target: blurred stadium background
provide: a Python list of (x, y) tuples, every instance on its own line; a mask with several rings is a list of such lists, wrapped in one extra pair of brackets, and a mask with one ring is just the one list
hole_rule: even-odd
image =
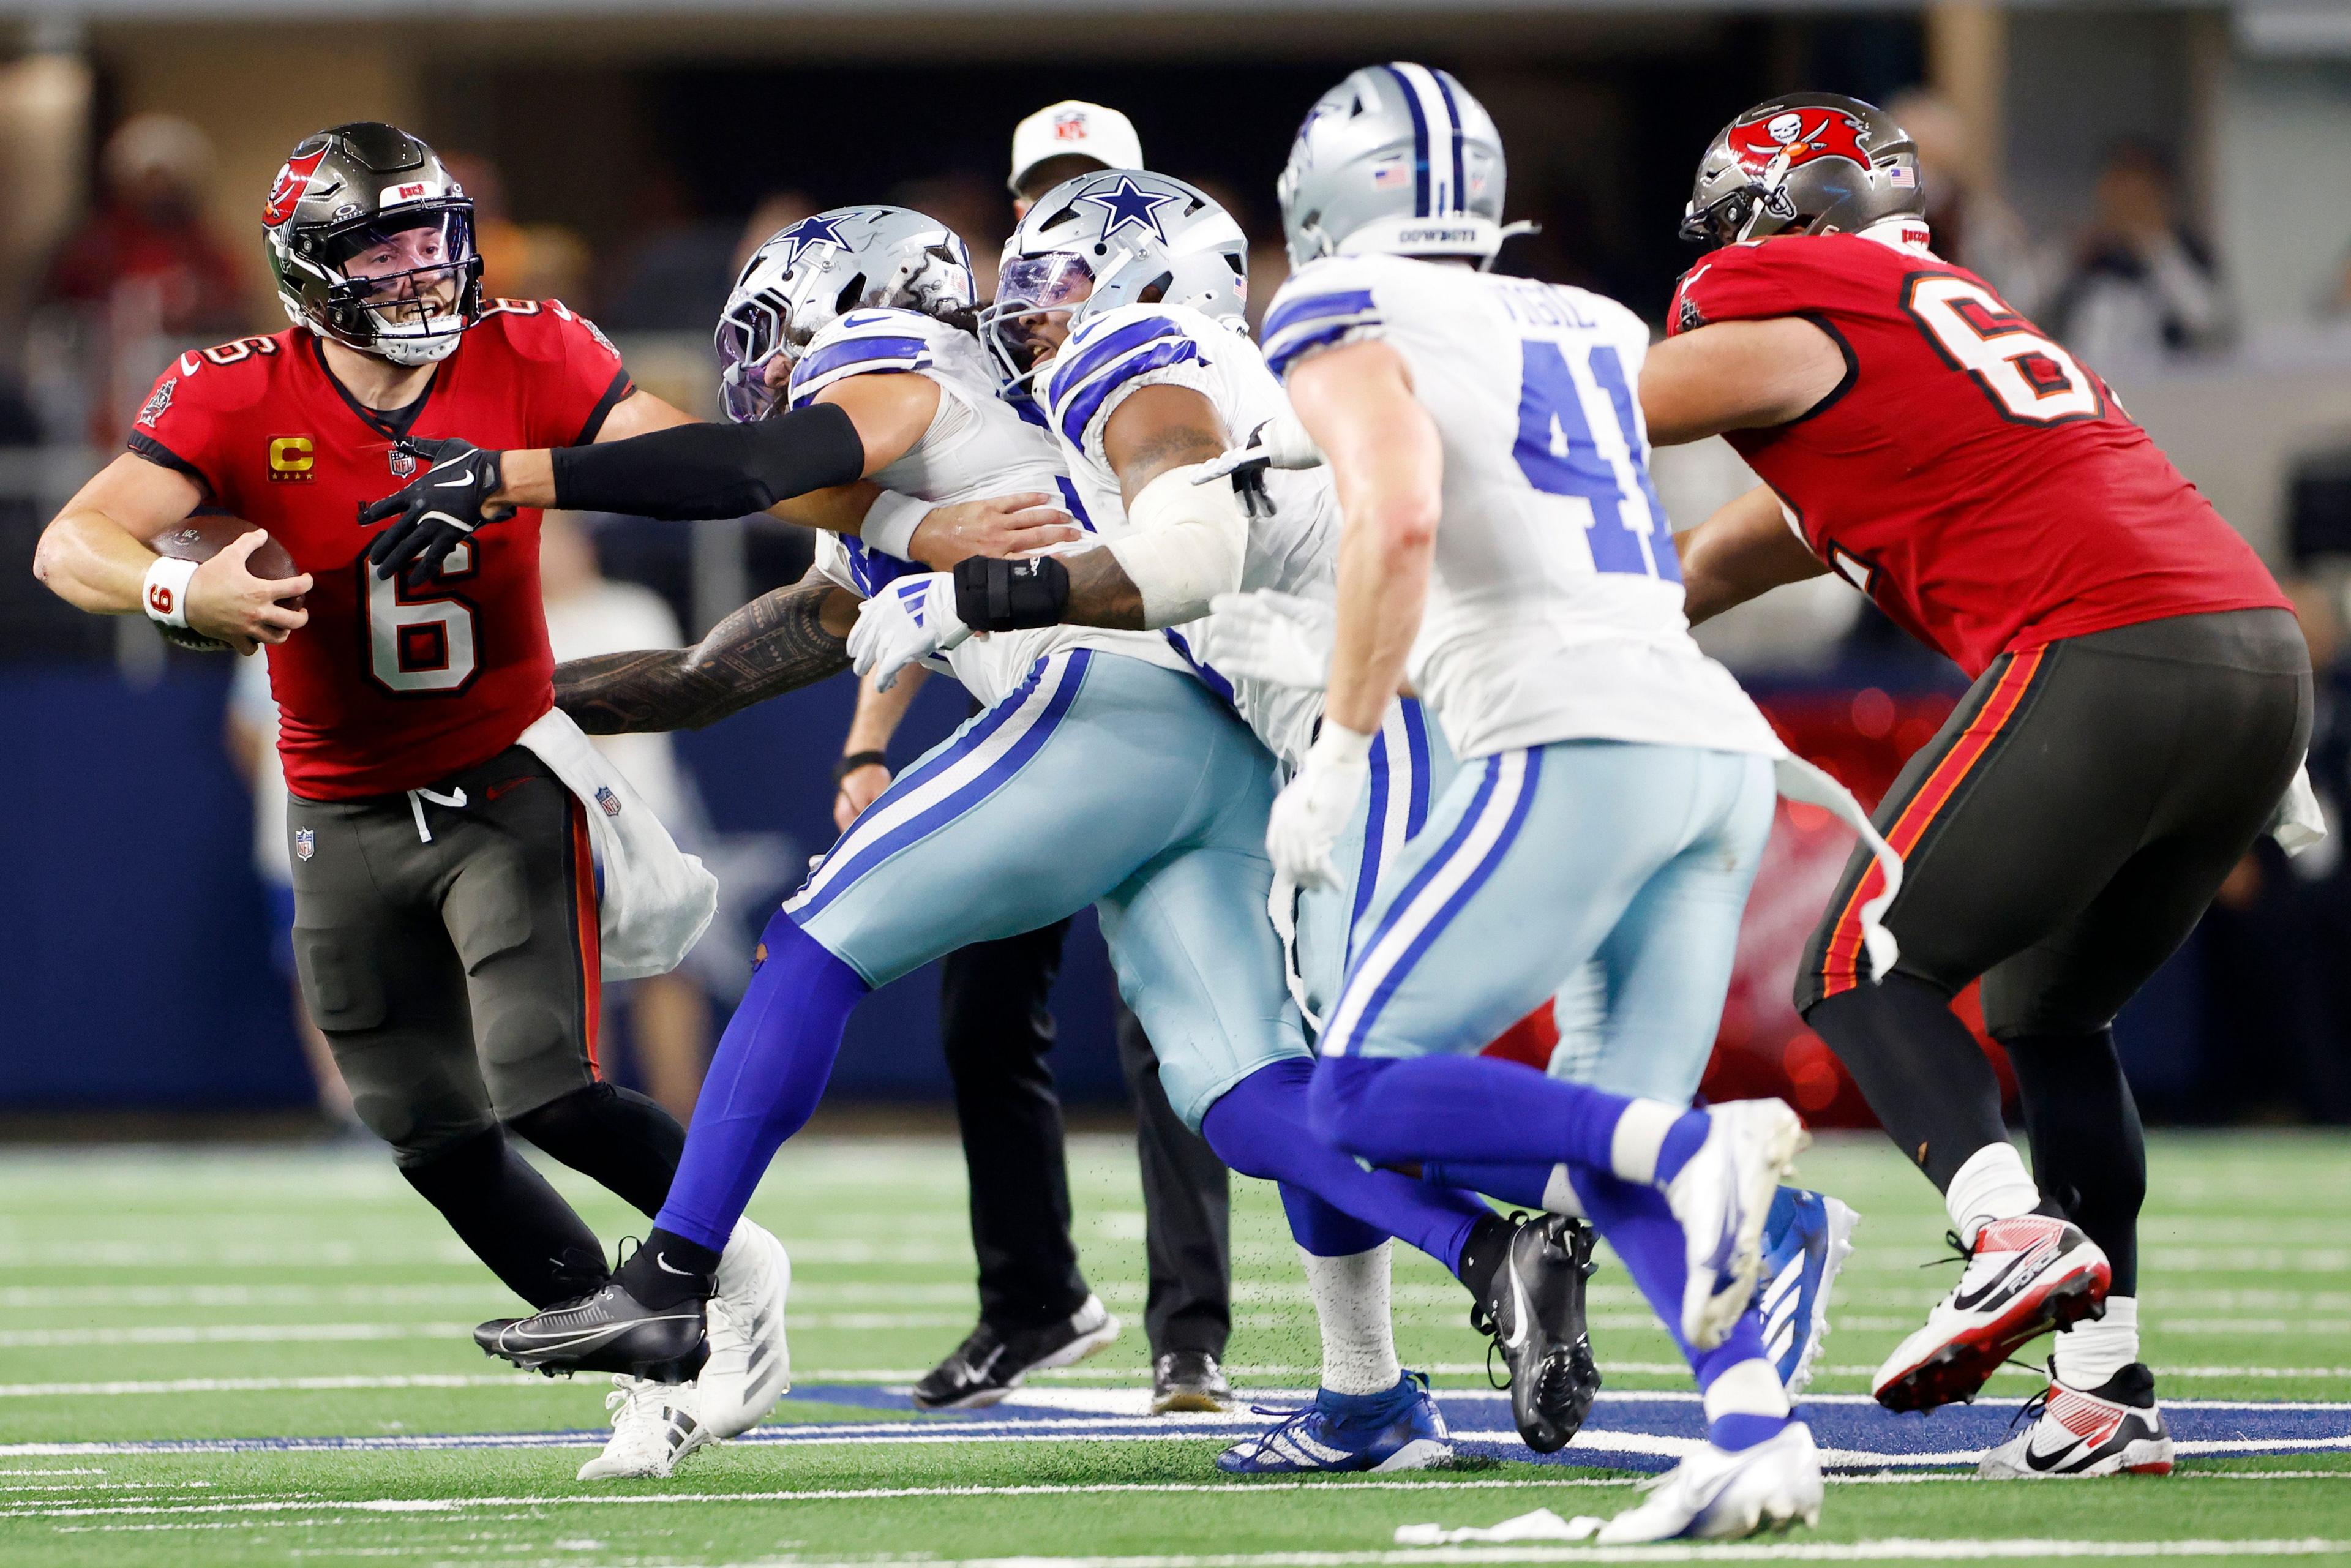
[[(19, 760), (0, 841), (10, 933), (0, 977), (0, 1133), (309, 1132), (335, 1125), (289, 996), (271, 872), (256, 862), (253, 779), (272, 716), (222, 660), (169, 652), (143, 621), (83, 618), (47, 594), (26, 570), (41, 524), (118, 445), (153, 375), (179, 350), (284, 327), (263, 271), (256, 214), (270, 176), (298, 136), (333, 121), (387, 118), (434, 141), (480, 199), (491, 292), (565, 299), (609, 329), (640, 380), (686, 408), (711, 409), (710, 328), (741, 256), (775, 227), (829, 204), (884, 198), (955, 224), (988, 265), (1010, 219), (1003, 168), (1013, 122), (1050, 99), (1086, 97), (1130, 113), (1154, 166), (1209, 185), (1259, 236), (1252, 297), (1268, 299), (1283, 269), (1270, 186), (1299, 115), (1321, 89), (1362, 60), (1406, 54), (1453, 68), (1494, 110), (1512, 152), (1510, 212), (1544, 226), (1505, 254), (1505, 268), (1598, 287), (1656, 318), (1690, 256), (1673, 234), (1698, 152), (1728, 115), (1779, 89), (1827, 88), (1892, 104), (1921, 140), (1940, 249), (1981, 272), (2085, 356), (2294, 590), (2323, 679), (2313, 772), (2330, 806), (2351, 798), (2351, 662), (2341, 656), (2351, 549), (2351, 6), (2341, 0), (2237, 0), (2236, 4), (1728, 5), (1720, 0), (0, 0), (0, 740)], [(2150, 1120), (2351, 1122), (2351, 872), (2333, 847), (2290, 866), (2265, 848), (2243, 863), (2200, 931), (2122, 1021), (2123, 1049)], [(764, 912), (831, 835), (830, 779), (852, 695), (840, 681), (623, 759), (723, 875), (724, 918), (681, 979), (610, 993), (619, 1076), (685, 1101)], [(1960, 689), (1958, 677), (1831, 578), (1727, 618), (1703, 638), (1749, 682), (1792, 740), (1873, 798)], [(700, 632), (730, 608), (801, 571), (807, 540), (767, 519), (690, 527), (577, 517), (548, 558), (559, 653)], [(1786, 1007), (1787, 975), (1847, 842), (1830, 824), (1787, 816), (1750, 913), (1713, 1088), (1784, 1092), (1818, 1122), (1865, 1116), (1826, 1051)], [(904, 1104), (944, 1097), (932, 977), (914, 976), (861, 1010), (835, 1095)], [(1080, 938), (1060, 985), (1058, 1072), (1073, 1102), (1120, 1097), (1100, 944)], [(1663, 458), (1660, 486), (1683, 527), (1743, 486), (1737, 457), (1712, 442)], [(907, 757), (961, 716), (958, 695), (935, 682), (899, 742)]]

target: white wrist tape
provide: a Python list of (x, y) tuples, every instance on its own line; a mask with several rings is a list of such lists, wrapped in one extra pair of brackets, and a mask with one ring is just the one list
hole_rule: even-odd
[(1351, 767), (1364, 764), (1375, 735), (1357, 731), (1325, 717), (1320, 725), (1309, 752), (1310, 757), (1330, 763)]
[(186, 610), (188, 584), (197, 570), (198, 563), (161, 556), (149, 568), (143, 580), (141, 601), (147, 616), (163, 625), (177, 628), (187, 627)]
[(1141, 595), (1146, 628), (1157, 629), (1197, 619), (1208, 613), (1209, 601), (1217, 594), (1239, 590), (1246, 554), (1249, 521), (1229, 483), (1195, 484), (1201, 465), (1169, 469), (1153, 480), (1125, 509), (1133, 533), (1108, 547)]
[(916, 528), (936, 504), (929, 500), (885, 490), (875, 499), (863, 518), (859, 536), (864, 546), (904, 559), (913, 560), (912, 540)]

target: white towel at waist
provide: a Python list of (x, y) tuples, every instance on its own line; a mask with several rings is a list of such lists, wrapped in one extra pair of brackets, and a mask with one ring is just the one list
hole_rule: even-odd
[(569, 716), (556, 708), (534, 723), (518, 738), (518, 744), (534, 752), (584, 805), (596, 860), (602, 870), (600, 923), (602, 977), (612, 981), (665, 974), (676, 967), (705, 932), (716, 914), (717, 881), (697, 857), (682, 853), (657, 815)]

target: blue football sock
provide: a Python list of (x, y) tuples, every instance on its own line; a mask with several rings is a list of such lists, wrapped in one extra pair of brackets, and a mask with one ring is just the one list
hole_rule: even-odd
[(696, 1103), (679, 1166), (656, 1222), (661, 1228), (720, 1251), (778, 1147), (806, 1124), (820, 1098), (839, 1050), (848, 1015), (870, 989), (856, 972), (804, 933), (781, 911), (768, 923), (761, 944), (765, 956), (722, 1036)]
[(1314, 1130), (1340, 1148), (1379, 1165), (1481, 1163), (1570, 1164), (1609, 1171), (1614, 1129), (1631, 1100), (1586, 1086), (1546, 1078), (1518, 1063), (1468, 1056), (1436, 1055), (1419, 1058), (1330, 1057), (1318, 1063), (1311, 1101)]
[[(1366, 1169), (1312, 1134), (1308, 1113), (1309, 1086), (1316, 1064), (1303, 1057), (1271, 1062), (1232, 1086), (1209, 1108), (1200, 1131), (1218, 1157), (1237, 1172), (1297, 1187), (1384, 1235), (1395, 1236), (1455, 1270), (1472, 1227), (1492, 1211), (1472, 1195), (1439, 1187), (1388, 1171)], [(1367, 1249), (1343, 1239), (1345, 1251), (1317, 1254), (1337, 1257)]]
[(1692, 1111), (1679, 1117), (1664, 1135), (1657, 1155), (1655, 1181), (1661, 1187), (1669, 1182), (1697, 1153), (1704, 1142), (1710, 1126), (1709, 1119), (1700, 1111)]
[[(1687, 1267), (1683, 1232), (1656, 1188), (1604, 1176), (1579, 1172), (1576, 1180), (1596, 1229), (1609, 1242), (1692, 1367), (1702, 1394), (1733, 1368), (1750, 1362), (1766, 1368), (1762, 1318), (1751, 1309), (1743, 1314), (1720, 1345), (1697, 1354), (1680, 1333), (1680, 1315)], [(1709, 1424), (1709, 1438), (1726, 1449), (1740, 1449), (1775, 1435), (1788, 1422), (1785, 1415), (1734, 1412), (1717, 1416)]]
[(1685, 1236), (1661, 1194), (1652, 1186), (1625, 1181), (1596, 1171), (1579, 1171), (1574, 1178), (1595, 1228), (1615, 1252), (1687, 1360), (1697, 1361), (1681, 1332), (1680, 1322), (1687, 1269)]
[(1473, 1162), (1421, 1163), (1423, 1181), (1486, 1195), (1519, 1207), (1542, 1211), (1546, 1206), (1546, 1196), (1554, 1165)]

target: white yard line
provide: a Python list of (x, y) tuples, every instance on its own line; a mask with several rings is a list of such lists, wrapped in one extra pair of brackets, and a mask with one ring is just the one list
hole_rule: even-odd
[(0, 1385), (0, 1398), (61, 1396), (136, 1396), (195, 1394), (434, 1388), (532, 1387), (568, 1392), (566, 1385), (531, 1374), (517, 1372), (502, 1375), (402, 1375), (257, 1378), (195, 1378), (162, 1380)]

